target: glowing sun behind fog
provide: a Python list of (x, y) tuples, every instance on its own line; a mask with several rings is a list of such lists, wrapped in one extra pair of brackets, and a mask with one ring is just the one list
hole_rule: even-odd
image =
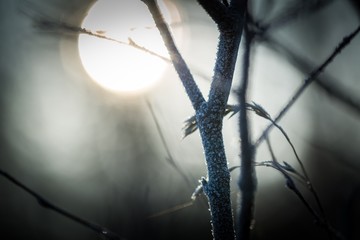
[[(84, 34), (79, 36), (78, 46), (80, 58), (84, 68), (90, 77), (97, 83), (104, 88), (116, 92), (136, 92), (145, 90), (152, 86), (160, 80), (168, 64), (159, 58), (143, 51), (127, 45)], [(168, 57), (167, 51), (151, 16), (145, 4), (140, 1), (130, 0), (105, 0), (96, 2), (89, 12), (83, 22), (82, 27), (91, 31), (122, 42), (127, 44), (130, 39), (138, 45), (146, 48), (163, 56)], [(179, 21), (179, 15), (175, 7), (167, 2), (159, 1), (160, 7), (168, 23)]]

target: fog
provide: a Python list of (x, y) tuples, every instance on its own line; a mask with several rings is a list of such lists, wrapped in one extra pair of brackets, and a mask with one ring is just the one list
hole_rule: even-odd
[[(2, 0), (0, 4), (0, 26), (2, 30), (0, 64), (1, 87), (0, 102), (0, 140), (1, 146), (0, 169), (4, 170), (53, 203), (81, 217), (105, 227), (128, 239), (211, 239), (210, 217), (205, 197), (201, 197), (192, 204), (188, 204), (200, 178), (207, 175), (200, 138), (197, 132), (183, 139), (182, 128), (186, 119), (195, 113), (171, 64), (156, 85), (146, 91), (133, 94), (111, 92), (96, 84), (83, 68), (78, 52), (78, 35), (72, 32), (42, 29), (36, 26), (36, 19), (49, 19), (79, 26), (95, 1), (43, 0)], [(296, 147), (319, 194), (330, 222), (349, 239), (359, 239), (360, 159), (360, 130), (359, 111), (345, 104), (314, 83), (305, 92), (280, 122)], [(312, 70), (323, 62), (345, 35), (349, 34), (359, 23), (359, 11), (351, 1), (333, 1), (317, 13), (300, 16), (291, 22), (271, 32), (270, 36), (308, 61), (312, 68), (306, 72), (300, 70), (288, 59), (265, 43), (257, 43), (253, 49), (251, 63), (250, 99), (264, 107), (273, 117), (277, 114)], [(313, 219), (299, 199), (287, 188), (281, 174), (273, 169), (257, 167), (258, 186), (253, 239), (287, 239), (326, 238), (327, 232), (313, 223)], [(103, 239), (100, 235), (66, 218), (40, 206), (35, 199), (5, 179), (0, 177), (0, 219), (1, 239)], [(182, 33), (177, 40), (180, 49), (204, 95), (208, 93), (215, 58), (218, 33), (216, 27), (200, 6), (192, 1), (173, 1), (178, 8), (182, 22), (172, 24), (173, 32), (181, 29)], [(360, 49), (358, 36), (335, 60), (326, 70), (327, 81), (359, 105)], [(233, 118), (224, 117), (224, 139), (229, 166), (239, 165), (239, 139), (236, 114)], [(254, 15), (263, 22), (270, 21), (295, 1), (280, 4), (275, 1), (254, 1), (252, 8)], [(277, 157), (299, 169), (290, 147), (281, 133), (273, 129), (270, 136)], [(255, 115), (250, 114), (252, 134), (255, 141), (269, 123)], [(260, 145), (256, 158), (258, 162), (271, 160), (265, 145)], [(234, 207), (236, 202), (238, 174), (235, 170), (232, 174), (232, 186)], [(238, 68), (234, 80), (234, 90), (238, 86), (240, 71)], [(230, 95), (229, 104), (236, 104), (236, 95)], [(304, 189), (306, 198), (312, 199), (311, 195)], [(173, 208), (185, 204), (185, 208)], [(240, 49), (239, 66), (242, 54)]]

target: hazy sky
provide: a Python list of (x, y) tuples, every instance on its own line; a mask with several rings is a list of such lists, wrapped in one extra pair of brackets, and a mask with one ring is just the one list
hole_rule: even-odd
[[(55, 203), (85, 218), (105, 226), (131, 239), (187, 239), (197, 232), (210, 239), (208, 211), (204, 201), (180, 211), (152, 219), (146, 217), (189, 201), (200, 177), (207, 175), (198, 133), (182, 140), (183, 121), (192, 115), (193, 111), (174, 70), (169, 66), (156, 86), (141, 94), (120, 94), (107, 91), (91, 80), (81, 64), (78, 52), (76, 35), (57, 31), (45, 31), (34, 27), (34, 20), (39, 18), (65, 22), (78, 27), (91, 4), (87, 1), (53, 0), (1, 0), (0, 5), (0, 28), (2, 32), (0, 47), (0, 66), (1, 88), (0, 101), (1, 149), (0, 168), (7, 171)], [(329, 199), (335, 195), (343, 202), (348, 200), (347, 195), (358, 194), (355, 190), (359, 182), (354, 176), (360, 164), (356, 158), (359, 154), (360, 130), (358, 115), (315, 88), (310, 88), (281, 123), (293, 140), (317, 180), (325, 199)], [(7, 239), (99, 239), (97, 235), (75, 223), (40, 207), (35, 200), (4, 180), (0, 178), (0, 223), (6, 234), (13, 234)], [(354, 28), (358, 22), (355, 12), (345, 1), (336, 1), (317, 14), (301, 18), (273, 33), (274, 37), (314, 64), (321, 63), (341, 39)], [(312, 220), (299, 201), (283, 187), (283, 178), (271, 169), (259, 169), (258, 228), (255, 239), (266, 239), (263, 235), (273, 232), (280, 237), (286, 237), (281, 224), (289, 228), (304, 230), (304, 234), (323, 234), (312, 225)], [(292, 95), (306, 75), (300, 72), (288, 62), (259, 43), (253, 53), (251, 76), (251, 99), (265, 107), (271, 115), (275, 115)], [(174, 31), (182, 31), (179, 47), (193, 72), (211, 77), (216, 53), (217, 31), (211, 20), (196, 3), (178, 0), (182, 24), (173, 24)], [(360, 38), (331, 65), (328, 73), (333, 75), (350, 95), (358, 96), (360, 90), (359, 49)], [(224, 120), (224, 136), (230, 167), (238, 164), (239, 143), (236, 117)], [(271, 19), (284, 9), (273, 1), (267, 5), (258, 0), (254, 12), (265, 21)], [(281, 136), (275, 133), (271, 137), (281, 160), (296, 164), (289, 147)], [(258, 135), (268, 123), (251, 114), (254, 137)], [(205, 96), (209, 86), (209, 80), (195, 74), (196, 79)], [(151, 104), (167, 144), (163, 144), (147, 102)], [(269, 156), (262, 147), (258, 153), (258, 161), (269, 160)], [(265, 224), (279, 215), (279, 226)], [(324, 164), (329, 162), (328, 171), (322, 172)], [(166, 146), (174, 159), (168, 160)], [(233, 180), (235, 189), (237, 174), (233, 173)], [(329, 179), (339, 169), (339, 176)], [(234, 80), (235, 87), (238, 80), (239, 70)], [(128, 9), (128, 15), (135, 14), (133, 9)], [(237, 103), (232, 95), (229, 103)], [(331, 209), (333, 202), (329, 201), (326, 206)], [(319, 152), (318, 146), (328, 150)], [(339, 192), (327, 189), (337, 187)], [(337, 165), (340, 158), (343, 165)], [(331, 217), (340, 217), (334, 213)]]

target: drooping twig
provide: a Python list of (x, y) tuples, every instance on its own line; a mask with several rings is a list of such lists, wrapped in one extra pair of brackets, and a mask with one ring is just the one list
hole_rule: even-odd
[(302, 174), (303, 175), (297, 175), (301, 177), (302, 177), (305, 182), (306, 185), (309, 190), (313, 195), (322, 215), (322, 216), (325, 220), (325, 213), (323, 208), (319, 197), (308, 175), (304, 165), (299, 156), (294, 145), (293, 144), (285, 130), (273, 120), (268, 112), (261, 106), (260, 105), (253, 102), (253, 104), (248, 104), (248, 109), (253, 111), (258, 115), (270, 121), (282, 134), (285, 138), (292, 149), (297, 161), (301, 168)]
[(17, 186), (35, 198), (39, 204), (41, 206), (45, 208), (53, 211), (65, 217), (86, 227), (87, 228), (92, 230), (103, 236), (107, 239), (114, 240), (125, 240), (125, 238), (121, 237), (117, 234), (103, 227), (82, 218), (75, 215), (52, 203), (48, 200), (43, 197), (39, 194), (22, 183), (6, 172), (0, 169), (0, 175), (7, 179), (9, 181)]
[(309, 204), (301, 193), (299, 189), (297, 188), (295, 183), (292, 179), (290, 175), (284, 170), (277, 160), (274, 153), (270, 142), (268, 137), (266, 137), (265, 140), (267, 144), (270, 154), (272, 158), (272, 161), (274, 165), (274, 168), (281, 172), (284, 177), (286, 181), (286, 186), (295, 193), (309, 211), (314, 217), (317, 221), (320, 221), (321, 219), (317, 212), (312, 208), (310, 204)]
[(329, 239), (332, 239), (332, 236), (339, 240), (345, 240), (344, 236), (331, 225), (324, 216), (319, 215), (317, 212), (310, 204), (305, 198), (298, 188), (297, 187), (291, 176), (287, 173), (285, 168), (278, 162), (273, 151), (269, 138), (266, 135), (265, 139), (271, 156), (273, 165), (272, 167), (279, 171), (284, 177), (286, 181), (286, 185), (290, 190), (294, 192), (314, 218), (319, 226), (324, 228), (327, 231), (329, 235)]
[[(324, 70), (342, 50), (350, 44), (350, 43), (359, 32), (360, 30), (360, 26), (358, 26), (355, 30), (348, 35), (343, 38), (342, 40), (335, 49), (330, 55), (321, 65), (311, 72), (309, 76), (306, 78), (301, 86), (282, 109), (274, 119), (275, 123), (279, 121), (287, 112), (301, 95), (308, 86), (312, 83), (317, 80), (318, 77)], [(271, 129), (273, 128), (274, 124), (272, 123), (264, 130), (260, 137), (259, 137), (255, 143), (255, 147), (257, 147), (265, 138)]]

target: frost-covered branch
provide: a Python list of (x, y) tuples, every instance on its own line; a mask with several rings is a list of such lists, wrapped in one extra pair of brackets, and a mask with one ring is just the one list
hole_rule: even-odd
[(165, 45), (169, 53), (170, 57), (177, 72), (184, 86), (188, 96), (192, 104), (194, 109), (197, 110), (200, 108), (201, 104), (205, 102), (205, 100), (192, 75), (186, 63), (177, 48), (168, 26), (165, 21), (161, 13), (157, 4), (156, 0), (141, 0), (146, 4), (150, 12), (161, 35)]
[(226, 4), (223, 3), (218, 0), (197, 0), (197, 1), (203, 8), (214, 21), (217, 24), (221, 22), (227, 21), (228, 17), (228, 10)]

